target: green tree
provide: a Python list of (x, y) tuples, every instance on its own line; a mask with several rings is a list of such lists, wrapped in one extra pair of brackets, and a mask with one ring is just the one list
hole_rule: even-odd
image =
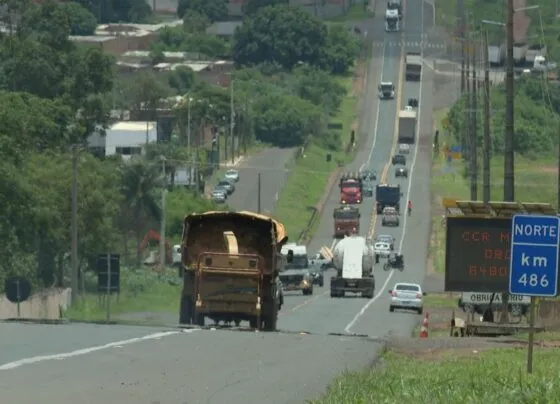
[(127, 22), (134, 23), (139, 23), (147, 21), (152, 16), (152, 10), (145, 0), (72, 0), (77, 3), (78, 3), (90, 11), (97, 19), (101, 23)]
[(293, 74), (295, 81), (295, 89), (297, 94), (302, 98), (309, 101), (318, 106), (325, 106), (330, 112), (334, 112), (339, 108), (346, 93), (346, 89), (334, 78), (325, 71), (306, 65), (295, 68)]
[(177, 94), (183, 95), (192, 90), (197, 82), (195, 72), (190, 68), (185, 66), (183, 67), (179, 67), (168, 74), (168, 82), (169, 86), (177, 92)]
[(276, 93), (271, 93), (260, 98), (258, 103), (255, 107), (255, 130), (256, 138), (263, 142), (281, 147), (292, 147), (301, 145), (305, 143), (310, 135), (316, 130), (316, 126), (320, 118), (320, 111), (311, 103), (298, 97)]
[[(156, 164), (140, 160), (135, 160), (123, 165), (121, 169), (122, 175), (122, 186), (123, 200), (120, 221), (124, 236), (124, 244), (127, 245), (128, 241), (127, 235), (132, 232), (135, 236), (137, 246), (139, 247), (144, 233), (151, 224), (161, 220), (161, 207), (159, 203), (163, 184), (161, 164)], [(140, 264), (141, 258), (139, 249), (137, 247), (136, 263)]]
[(354, 62), (359, 52), (359, 43), (355, 36), (348, 31), (345, 26), (337, 25), (329, 27), (325, 48), (324, 46), (320, 66), (324, 69), (336, 74), (342, 74), (347, 72), (354, 64)]
[(256, 12), (252, 17), (245, 20), (243, 25), (239, 27), (234, 36), (233, 55), (234, 62), (238, 66), (248, 66), (257, 65), (264, 62), (276, 62), (285, 68), (290, 69), (299, 63), (308, 63), (312, 65), (317, 65), (321, 63), (321, 58), (327, 39), (327, 29), (326, 25), (301, 8), (284, 5), (266, 7)]
[(74, 2), (64, 2), (58, 4), (58, 7), (62, 8), (63, 12), (70, 18), (71, 24), (70, 31), (71, 35), (93, 35), (95, 31), (97, 24), (96, 18), (89, 10), (78, 3)]
[(244, 11), (245, 15), (251, 15), (255, 13), (259, 10), (266, 7), (278, 5), (289, 5), (289, 0), (247, 0), (244, 6)]
[(191, 33), (199, 33), (206, 32), (206, 30), (210, 25), (210, 20), (206, 15), (191, 9), (187, 9), (183, 17), (183, 28), (184, 32)]
[(151, 71), (142, 71), (125, 81), (123, 96), (130, 101), (128, 104), (130, 108), (137, 111), (144, 110), (149, 111), (152, 117), (162, 99), (170, 96), (172, 92), (170, 87), (164, 80), (165, 76), (159, 76)]
[(179, 0), (177, 10), (177, 15), (182, 19), (188, 11), (194, 11), (207, 17), (210, 22), (221, 21), (226, 19), (228, 12), (227, 10), (228, 0)]

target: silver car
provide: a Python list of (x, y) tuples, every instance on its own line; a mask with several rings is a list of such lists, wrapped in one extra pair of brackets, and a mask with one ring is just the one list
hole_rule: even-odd
[(393, 226), (398, 227), (400, 223), (399, 217), (395, 209), (394, 208), (386, 207), (383, 211), (382, 222), (382, 226)]
[(374, 245), (374, 253), (380, 257), (387, 258), (391, 253), (391, 248), (389, 243), (385, 242), (376, 242)]
[(225, 189), (221, 188), (217, 188), (212, 191), (211, 198), (213, 202), (218, 203), (225, 203), (227, 198), (227, 192)]
[(235, 191), (235, 187), (233, 184), (233, 183), (226, 179), (222, 179), (224, 180), (219, 181), (217, 185), (216, 184), (216, 188), (222, 188), (226, 190), (229, 196), (230, 193), (231, 194)]
[(411, 283), (396, 283), (392, 290), (388, 290), (391, 296), (390, 301), (389, 311), (393, 313), (395, 309), (410, 310), (415, 311), (419, 314), (423, 314), (423, 298), (426, 294), (422, 289), (420, 285)]
[(228, 180), (232, 182), (236, 182), (239, 181), (239, 173), (237, 170), (231, 169), (227, 171), (224, 177)]
[(384, 242), (389, 244), (390, 248), (390, 250), (394, 250), (395, 240), (395, 239), (392, 235), (380, 234), (375, 237), (375, 242)]

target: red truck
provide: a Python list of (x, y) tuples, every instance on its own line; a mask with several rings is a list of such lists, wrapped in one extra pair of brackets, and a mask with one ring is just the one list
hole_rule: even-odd
[(340, 181), (339, 185), (341, 194), (340, 195), (340, 204), (358, 204), (362, 203), (362, 179), (360, 174), (356, 172), (357, 173), (346, 173), (342, 175)]
[(357, 207), (351, 206), (344, 206), (334, 209), (333, 217), (334, 221), (334, 234), (335, 238), (339, 238), (348, 235), (355, 234), (359, 234), (360, 226), (360, 211)]

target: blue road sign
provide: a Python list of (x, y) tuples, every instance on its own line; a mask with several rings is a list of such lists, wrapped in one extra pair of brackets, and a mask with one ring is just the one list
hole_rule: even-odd
[(560, 219), (555, 216), (541, 216), (515, 215), (512, 220), (511, 239), (511, 254), (510, 269), (509, 292), (513, 294), (547, 297), (553, 297), (557, 295), (558, 267), (558, 256), (560, 248), (560, 239), (559, 235)]

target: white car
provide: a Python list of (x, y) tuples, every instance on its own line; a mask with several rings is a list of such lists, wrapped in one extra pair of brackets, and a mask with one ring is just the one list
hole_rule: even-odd
[(419, 284), (407, 283), (396, 283), (391, 291), (389, 289), (390, 301), (389, 311), (393, 313), (395, 309), (410, 310), (415, 311), (419, 314), (423, 314), (423, 298), (426, 294)]
[(239, 181), (239, 172), (236, 170), (231, 169), (226, 172), (225, 177), (227, 180), (236, 182)]
[(399, 154), (409, 154), (410, 152), (410, 145), (406, 144), (399, 144)]
[(388, 257), (391, 253), (391, 246), (389, 243), (385, 242), (376, 242), (374, 245), (374, 253), (379, 256), (384, 258)]

